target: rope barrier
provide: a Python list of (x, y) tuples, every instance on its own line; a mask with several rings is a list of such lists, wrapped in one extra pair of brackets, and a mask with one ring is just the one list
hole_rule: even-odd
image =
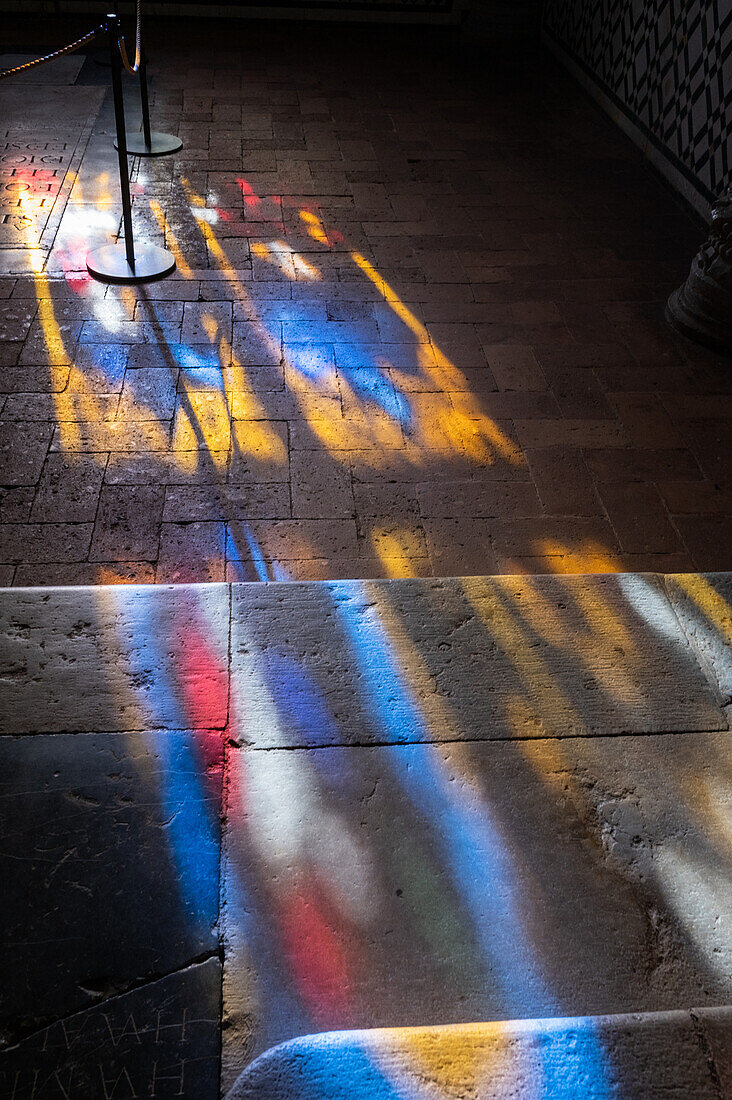
[(104, 25), (100, 25), (76, 41), (49, 54), (10, 69), (0, 70), (0, 80), (49, 62), (67, 54), (74, 52), (107, 30)]
[[(76, 51), (107, 30), (105, 25), (100, 25), (79, 39), (51, 53), (10, 69), (0, 70), (0, 80), (22, 72), (34, 68)], [(141, 36), (141, 0), (136, 1), (136, 11), (135, 56), (134, 62), (130, 64), (124, 38), (120, 33), (117, 42), (124, 68), (131, 76), (139, 73), (142, 59)]]
[[(140, 242), (136, 249), (133, 237), (132, 208), (129, 179), (128, 154), (154, 156), (176, 152), (182, 145), (181, 140), (173, 135), (152, 133), (150, 127), (145, 55), (142, 46), (141, 17), (141, 0), (136, 1), (136, 53), (134, 65), (130, 65), (117, 12), (108, 13), (106, 22), (70, 44), (50, 54), (7, 70), (0, 70), (0, 78), (9, 77), (73, 52), (103, 33), (108, 40), (116, 134), (115, 144), (118, 155), (124, 241), (96, 249), (87, 255), (87, 268), (92, 276), (107, 282), (138, 283), (165, 276), (175, 269), (175, 260), (172, 254), (163, 248), (146, 242)], [(143, 121), (142, 144), (127, 141), (122, 81), (123, 66), (129, 73), (139, 75)]]
[(140, 70), (142, 59), (141, 36), (141, 0), (137, 0), (136, 9), (135, 60), (133, 64), (129, 62), (124, 38), (121, 34), (118, 39), (118, 45), (124, 67), (130, 75), (136, 75)]

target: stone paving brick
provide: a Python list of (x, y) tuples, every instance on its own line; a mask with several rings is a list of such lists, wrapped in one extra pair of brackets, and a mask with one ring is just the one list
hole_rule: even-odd
[(165, 522), (160, 525), (159, 532), (160, 541), (159, 552), (152, 555), (157, 561), (155, 580), (159, 583), (193, 583), (223, 581), (225, 577), (224, 549), (226, 544), (226, 526), (222, 521), (212, 522), (187, 522), (179, 523)]
[[(388, 633), (395, 676), (407, 678), (414, 699), (450, 704), (454, 716), (432, 728), (402, 710), (399, 723), (386, 738), (390, 741), (444, 740), (448, 733), (470, 740), (589, 735), (604, 743), (608, 733), (726, 729), (725, 717), (657, 577), (487, 578), (401, 582), (398, 586), (294, 586), (283, 601), (281, 588), (239, 586), (232, 591), (232, 707), (241, 700), (240, 741), (251, 747), (277, 746), (285, 734), (288, 747), (341, 743), (360, 744), (382, 740), (386, 731), (374, 727), (374, 712), (362, 695), (364, 670), (381, 629)], [(275, 729), (271, 722), (260, 723), (257, 716), (293, 664), (318, 685), (334, 716), (327, 728), (318, 721), (311, 730), (283, 718), (286, 729)], [(265, 650), (273, 671), (267, 692), (256, 687), (261, 675), (257, 654)], [(578, 662), (576, 640), (583, 638), (582, 659)], [(517, 698), (524, 704), (518, 712), (511, 709)]]
[(714, 483), (729, 479), (732, 468), (732, 419), (706, 418), (702, 420), (686, 422), (684, 426), (687, 444), (694, 453), (705, 476)]
[(726, 514), (732, 511), (732, 482), (723, 487), (709, 482), (679, 481), (668, 481), (658, 483), (658, 488), (670, 514), (674, 515), (699, 514)]
[(606, 448), (600, 447), (584, 450), (584, 457), (592, 475), (599, 482), (607, 481), (650, 482), (678, 479), (703, 481), (703, 475), (693, 454), (688, 449), (648, 448)]
[(266, 523), (254, 520), (249, 526), (253, 536), (263, 555), (278, 561), (295, 561), (316, 557), (358, 557), (358, 547), (354, 520), (325, 520), (293, 519)]
[(72, 456), (70, 460), (57, 452), (48, 455), (38, 486), (30, 519), (41, 522), (94, 522), (96, 515), (104, 474), (104, 465), (99, 464), (92, 456)]
[(499, 572), (498, 563), (493, 548), (491, 538), (495, 524), (493, 520), (466, 517), (459, 519), (433, 519), (425, 518), (422, 522), (430, 558), (436, 576), (484, 575)]
[(38, 308), (35, 299), (13, 299), (12, 303), (5, 302), (0, 313), (0, 342), (10, 341), (20, 341), (24, 340), (30, 329)]
[(124, 561), (143, 560), (152, 561), (157, 558), (164, 499), (164, 490), (156, 486), (118, 485), (105, 485), (101, 491), (90, 553), (90, 561)]
[(151, 420), (142, 422), (110, 421), (102, 424), (84, 421), (62, 423), (54, 430), (50, 450), (73, 453), (91, 453), (109, 451), (134, 453), (146, 455), (152, 452), (166, 452), (170, 450), (171, 442), (170, 435), (172, 426), (170, 421), (159, 422)]
[(316, 518), (325, 519), (337, 517), (352, 518), (354, 514), (354, 497), (350, 470), (331, 458), (312, 455), (308, 452), (292, 451), (290, 458), (290, 469), (293, 517), (299, 519)]
[(721, 571), (729, 556), (729, 549), (732, 544), (732, 517), (725, 515), (716, 516), (676, 516), (674, 522), (695, 564), (695, 568), (705, 571)]
[(21, 1088), (34, 1088), (38, 1077), (64, 1082), (61, 1086), (81, 1095), (93, 1095), (97, 1089), (114, 1090), (122, 1080), (139, 1095), (160, 1090), (161, 1078), (179, 1090), (179, 1095), (214, 1100), (219, 1094), (219, 1020), (221, 965), (218, 959), (208, 959), (122, 994), (75, 1014), (71, 1028), (65, 1018), (35, 1031), (0, 1059), (0, 1089), (9, 1094)]
[(220, 340), (223, 335), (231, 344), (232, 336), (232, 306), (230, 302), (205, 303), (197, 302), (185, 302), (181, 338), (182, 342), (188, 344), (205, 343), (212, 338), (212, 334), (216, 334)]
[[(36, 945), (24, 964), (24, 982), (15, 984), (4, 1000), (3, 1021), (30, 1019), (40, 995), (45, 998), (46, 1019), (63, 1018), (94, 1003), (101, 991), (94, 983), (104, 980), (123, 985), (142, 974), (162, 974), (181, 969), (200, 956), (215, 950), (219, 881), (219, 839), (212, 827), (197, 826), (199, 868), (195, 903), (200, 919), (186, 921), (178, 904), (174, 870), (164, 838), (168, 816), (189, 806), (189, 827), (204, 813), (218, 824), (223, 768), (222, 744), (210, 744), (210, 783), (170, 792), (171, 803), (156, 802), (152, 791), (169, 782), (174, 773), (194, 769), (196, 735), (160, 731), (146, 735), (93, 734), (83, 737), (63, 733), (2, 740), (3, 786), (4, 881), (11, 887), (4, 908), (4, 933), (16, 941), (23, 932)], [(28, 860), (19, 857), (27, 850), (27, 833), (43, 829), (47, 858)], [(61, 908), (73, 926), (85, 925), (87, 936), (59, 939), (53, 932)], [(26, 901), (29, 887), (39, 903), (29, 912)], [(2, 966), (6, 974), (13, 965), (6, 946)], [(49, 859), (58, 860), (54, 875), (47, 875)], [(52, 964), (56, 977), (50, 988), (47, 971)]]
[(27, 562), (31, 563), (64, 561), (65, 562), (77, 562), (86, 560), (89, 550), (93, 527), (93, 523), (29, 523), (0, 524), (0, 561), (7, 563)]
[(0, 521), (7, 523), (21, 523), (29, 520), (36, 491), (34, 486), (23, 486), (19, 487), (0, 489)]
[(163, 421), (172, 421), (175, 409), (176, 395), (177, 367), (174, 372), (164, 367), (145, 367), (133, 368), (128, 365), (115, 418), (122, 421), (148, 420)]
[(732, 583), (729, 574), (712, 574), (705, 576), (670, 576), (664, 579), (669, 597), (693, 648), (699, 656), (701, 665), (711, 673), (711, 680), (722, 705), (728, 705), (732, 700), (732, 656), (728, 639), (732, 636), (732, 614), (730, 610), (730, 597), (732, 593)]
[(39, 478), (54, 430), (52, 423), (19, 422), (13, 420), (0, 422), (0, 484), (6, 486), (34, 484)]
[(166, 486), (163, 520), (167, 522), (186, 523), (193, 521), (216, 520), (223, 516), (228, 519), (286, 519), (291, 517), (290, 491), (288, 482), (280, 482), (257, 484), (228, 484), (224, 482), (218, 486), (210, 485), (170, 484)]
[(539, 555), (546, 554), (549, 548), (561, 548), (567, 553), (575, 556), (576, 561), (581, 561), (583, 553), (587, 551), (587, 558), (590, 562), (601, 547), (606, 557), (611, 558), (619, 549), (616, 537), (609, 523), (604, 519), (568, 517), (564, 518), (542, 517), (526, 519), (492, 521), (492, 538), (495, 551), (499, 558), (510, 558), (531, 552)]
[[(600, 1062), (592, 1057), (597, 1045), (613, 1051), (613, 1082), (624, 1094), (638, 1096), (675, 1088), (700, 1100), (718, 1100), (720, 1081), (732, 1082), (729, 1053), (732, 1013), (728, 1008), (694, 1008), (686, 1011), (588, 1016), (571, 1019), (520, 1020), (497, 1027), (493, 1024), (357, 1029), (296, 1037), (267, 1051), (246, 1068), (227, 1094), (227, 1100), (297, 1100), (302, 1094), (323, 1095), (332, 1079), (348, 1079), (351, 1095), (367, 1095), (377, 1100), (387, 1097), (391, 1080), (408, 1081), (416, 1095), (448, 1090), (454, 1096), (468, 1096), (478, 1082), (490, 1080), (492, 1100), (513, 1100), (516, 1075), (510, 1072), (498, 1080), (494, 1066), (504, 1058), (507, 1047), (521, 1068), (521, 1081), (529, 1093), (556, 1086), (577, 1094), (605, 1087), (606, 1074)], [(233, 1078), (239, 1065), (234, 1043), (227, 1052), (226, 1076)], [(414, 1049), (429, 1053), (415, 1066)]]
[(672, 422), (658, 395), (633, 394), (612, 394), (610, 398), (624, 427), (632, 446), (659, 448), (671, 448), (683, 446), (682, 434)]
[(603, 389), (592, 371), (585, 368), (572, 366), (560, 367), (544, 365), (543, 370), (557, 403), (565, 417), (570, 419), (575, 418), (602, 419), (613, 417), (615, 412)]
[(632, 553), (668, 553), (681, 549), (679, 537), (671, 522), (657, 490), (654, 486), (620, 482), (604, 482), (598, 485), (598, 492), (617, 537), (621, 551)]
[(14, 584), (19, 587), (114, 584), (147, 584), (155, 581), (155, 570), (150, 562), (127, 562), (99, 563), (82, 561), (72, 564), (65, 562), (50, 562), (37, 565), (26, 563), (21, 564), (16, 568)]
[[(417, 561), (426, 561), (428, 554), (427, 542), (421, 523), (417, 522), (382, 520), (374, 523), (368, 533), (368, 540), (372, 549), (380, 560), (386, 563)], [(387, 568), (387, 575), (398, 575), (389, 573)]]
[(598, 516), (603, 512), (589, 471), (581, 453), (573, 449), (562, 447), (528, 448), (526, 453), (533, 480), (542, 503), (548, 515)]
[(353, 480), (353, 494), (358, 521), (363, 524), (375, 517), (399, 517), (406, 521), (418, 518), (419, 508), (415, 485), (411, 483), (402, 483), (386, 481), (372, 483)]
[(229, 482), (279, 482), (288, 474), (289, 464), (289, 454), (288, 445), (290, 434), (287, 422), (276, 420), (252, 422), (235, 422), (232, 426), (232, 452), (228, 475)]
[(498, 482), (481, 483), (473, 481), (448, 482), (437, 485), (429, 483), (418, 483), (415, 487), (421, 515), (426, 518), (448, 518), (459, 519), (463, 517), (485, 518), (510, 516), (521, 517), (542, 515), (542, 507), (534, 485), (530, 483)]
[(617, 421), (609, 419), (553, 419), (548, 420), (532, 419), (518, 419), (514, 421), (520, 444), (525, 448), (538, 447), (563, 446), (582, 448), (626, 447), (629, 443), (623, 428)]
[[(30, 669), (30, 675), (3, 677), (5, 734), (77, 731), (82, 732), (193, 728), (222, 729), (226, 722), (229, 597), (226, 587), (208, 584), (198, 595), (186, 586), (120, 586), (103, 590), (59, 588), (34, 598), (32, 593), (14, 592), (13, 611), (19, 630), (2, 648), (5, 669)], [(180, 692), (160, 690), (160, 684), (180, 684)], [(70, 638), (76, 659), (68, 660)], [(183, 714), (181, 699), (187, 703)]]

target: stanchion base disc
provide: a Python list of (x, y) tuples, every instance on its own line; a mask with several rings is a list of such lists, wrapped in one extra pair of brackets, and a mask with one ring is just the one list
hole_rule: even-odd
[[(128, 133), (126, 140), (128, 154), (138, 156), (159, 156), (172, 154), (180, 150), (183, 144), (182, 140), (175, 135), (156, 132), (151, 132), (151, 145), (147, 146), (142, 132)], [(114, 144), (116, 149), (117, 145), (115, 140)]]
[(135, 267), (129, 265), (124, 244), (102, 246), (87, 256), (87, 267), (90, 274), (101, 281), (119, 283), (140, 283), (161, 278), (171, 273), (176, 268), (175, 260), (172, 254), (161, 247), (141, 242), (135, 242)]

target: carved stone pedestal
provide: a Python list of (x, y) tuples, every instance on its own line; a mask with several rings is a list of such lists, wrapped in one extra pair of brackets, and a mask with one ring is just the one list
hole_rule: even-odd
[(711, 231), (709, 237), (692, 262), (690, 273), (684, 285), (672, 294), (667, 304), (666, 317), (670, 324), (688, 338), (721, 352), (732, 355), (732, 186), (718, 202), (713, 210)]

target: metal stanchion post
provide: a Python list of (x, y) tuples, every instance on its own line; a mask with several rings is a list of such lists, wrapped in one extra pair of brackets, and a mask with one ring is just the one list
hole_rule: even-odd
[(119, 18), (112, 12), (107, 17), (107, 30), (109, 38), (115, 120), (117, 137), (115, 144), (117, 148), (123, 214), (124, 244), (102, 246), (87, 256), (87, 268), (92, 276), (108, 282), (136, 283), (159, 278), (172, 272), (175, 267), (175, 260), (172, 254), (163, 248), (144, 242), (134, 243), (127, 157), (128, 153), (125, 128), (124, 106), (122, 90), (122, 66), (119, 45), (120, 29)]
[(183, 144), (181, 139), (175, 135), (151, 131), (149, 105), (147, 74), (147, 62), (142, 25), (141, 3), (137, 8), (139, 52), (139, 64), (138, 73), (140, 84), (140, 91), (142, 122), (142, 131), (128, 135), (127, 148), (128, 154), (153, 157), (171, 154), (180, 150)]
[(152, 137), (150, 123), (149, 102), (147, 76), (147, 60), (145, 52), (141, 55), (139, 76), (140, 80), (140, 90), (142, 121), (142, 129), (146, 150), (152, 149)]
[[(108, 52), (95, 55), (93, 59), (94, 63), (102, 67), (109, 67), (110, 63)], [(118, 2), (111, 2), (109, 10), (115, 12), (113, 13), (118, 14)]]
[(116, 28), (110, 26), (110, 54), (113, 100), (117, 138), (118, 162), (123, 213), (126, 258), (130, 268), (135, 269), (134, 243), (132, 230), (131, 201), (127, 158), (126, 135), (123, 96), (122, 92), (121, 63), (116, 37), (112, 32), (119, 27), (119, 22), (115, 18)]

